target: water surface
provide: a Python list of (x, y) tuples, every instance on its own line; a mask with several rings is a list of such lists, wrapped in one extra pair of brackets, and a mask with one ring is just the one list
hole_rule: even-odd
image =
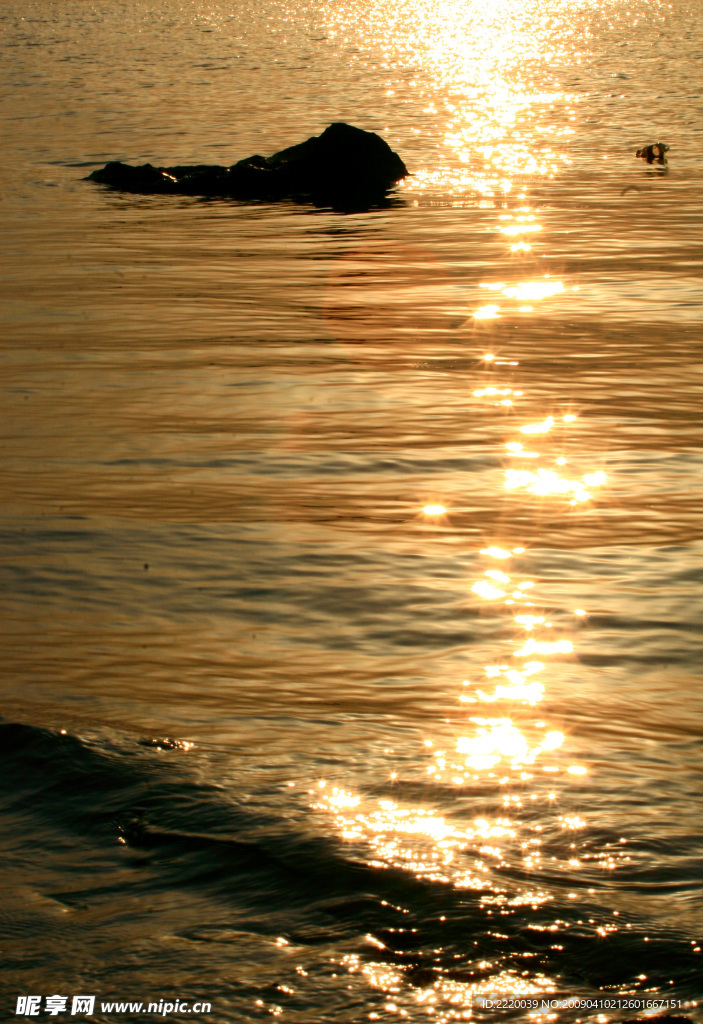
[[(2, 718), (5, 1001), (26, 993), (95, 993), (99, 1000), (208, 999), (213, 1022), (481, 1019), (617, 1021), (638, 1015), (622, 1001), (675, 1000), (674, 1010), (699, 1020), (701, 911), (701, 470), (702, 466), (700, 8), (685, 2), (531, 2), (210, 4), (8, 1), (0, 14), (2, 190)], [(306, 207), (120, 195), (81, 179), (105, 160), (222, 163), (296, 143), (338, 118), (383, 134), (413, 171), (386, 208), (347, 216)], [(658, 138), (671, 144), (669, 168), (647, 168), (633, 151)], [(544, 1010), (543, 999), (621, 999), (621, 1006)], [(481, 1005), (498, 996), (538, 1001), (514, 1013)]]

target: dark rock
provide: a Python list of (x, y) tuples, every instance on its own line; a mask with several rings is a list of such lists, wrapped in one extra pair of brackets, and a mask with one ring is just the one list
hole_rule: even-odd
[(88, 179), (127, 192), (147, 194), (169, 194), (228, 197), (243, 200), (274, 200), (289, 199), (342, 209), (364, 209), (379, 203), (390, 188), (408, 174), (405, 164), (380, 136), (343, 123), (333, 123), (320, 135), (267, 157), (254, 155), (228, 167), (213, 165), (178, 166), (157, 168), (149, 164), (136, 167), (118, 162), (109, 163), (89, 175)]
[(651, 144), (640, 149), (636, 152), (636, 156), (645, 160), (649, 164), (656, 163), (662, 165), (667, 164), (665, 153), (669, 150), (669, 146), (660, 142), (656, 144)]

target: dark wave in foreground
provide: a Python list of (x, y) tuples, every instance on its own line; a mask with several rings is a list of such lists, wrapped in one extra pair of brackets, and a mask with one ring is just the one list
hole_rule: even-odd
[[(617, 991), (632, 983), (634, 969), (662, 987), (675, 975), (677, 996), (694, 998), (700, 977), (700, 959), (683, 936), (646, 932), (650, 942), (643, 943), (644, 925), (636, 922), (598, 942), (576, 919), (586, 920), (589, 908), (582, 902), (577, 913), (555, 887), (547, 914), (569, 923), (556, 940), (549, 928), (534, 929), (546, 912), (520, 906), (492, 921), (499, 926), (494, 932), (475, 892), (415, 877), (410, 871), (372, 865), (350, 858), (348, 847), (329, 839), (305, 836), (293, 825), (211, 783), (197, 780), (178, 743), (129, 741), (119, 745), (9, 722), (0, 724), (0, 771), (5, 782), (2, 804), (5, 844), (17, 847), (17, 821), (22, 819), (23, 841), (35, 849), (69, 845), (73, 853), (69, 872), (63, 860), (52, 878), (52, 898), (69, 907), (84, 906), (110, 898), (146, 900), (157, 894), (190, 894), (223, 907), (236, 923), (237, 934), (280, 936), (302, 948), (339, 946), (365, 961), (389, 965), (411, 986), (425, 988), (440, 979), (472, 984), (505, 970), (554, 977), (565, 991)], [(229, 943), (232, 937), (218, 925), (184, 919), (179, 936), (194, 943)], [(89, 870), (81, 884), (81, 864), (97, 857), (105, 861), (99, 884), (91, 887)], [(125, 884), (124, 864), (132, 870)]]
[[(193, 778), (176, 743), (140, 744), (135, 741), (120, 748), (26, 725), (0, 724), (0, 768), (7, 785), (2, 801), (4, 815), (23, 814), (31, 843), (40, 844), (58, 835), (74, 843), (77, 862), (98, 850), (112, 858), (118, 846), (134, 867), (130, 888), (143, 896), (156, 890), (199, 890), (247, 915), (256, 928), (304, 945), (354, 939), (361, 954), (368, 955), (368, 935), (378, 943), (373, 955), (400, 968), (410, 983), (425, 985), (438, 975), (469, 981), (495, 970), (496, 963), (557, 975), (566, 985), (621, 986), (630, 982), (634, 956), (640, 972), (665, 980), (674, 968), (679, 985), (697, 985), (701, 962), (682, 939), (670, 934), (652, 935), (646, 947), (639, 926), (613, 935), (600, 944), (576, 924), (574, 911), (556, 893), (549, 912), (571, 922), (571, 928), (560, 933), (558, 949), (551, 931), (534, 931), (535, 913), (525, 906), (500, 919), (500, 938), (486, 932), (486, 919), (474, 892), (416, 878), (408, 871), (351, 860), (344, 846), (329, 840), (307, 838), (269, 812), (238, 804), (217, 786)], [(59, 895), (68, 903), (90, 900), (90, 890), (78, 887)], [(581, 904), (578, 913), (584, 919), (588, 909)]]

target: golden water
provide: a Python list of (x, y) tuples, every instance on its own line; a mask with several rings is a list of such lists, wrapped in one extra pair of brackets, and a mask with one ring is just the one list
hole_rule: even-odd
[[(257, 818), (251, 829), (284, 855), (287, 828), (335, 853), (321, 872), (362, 865), (381, 871), (373, 891), (432, 931), (432, 949), (358, 918), (357, 937), (331, 929), (324, 942), (287, 920), (285, 891), (261, 882), (264, 924), (255, 927), (232, 895), (145, 886), (156, 913), (141, 966), (129, 960), (146, 912), (138, 901), (125, 912), (114, 835), (94, 850), (114, 865), (106, 899), (87, 859), (74, 879), (60, 858), (18, 859), (13, 875), (28, 904), (60, 895), (72, 912), (71, 955), (49, 955), (54, 911), (33, 909), (7, 991), (61, 991), (86, 973), (105, 996), (145, 998), (167, 985), (214, 999), (214, 1020), (466, 1019), (490, 993), (526, 998), (581, 993), (681, 999), (681, 1011), (695, 1016), (695, 955), (701, 927), (701, 448), (702, 352), (699, 7), (651, 2), (444, 2), (251, 5), (10, 1), (1, 12), (2, 266), (2, 653), (5, 719), (60, 730), (129, 754), (134, 737), (178, 737), (178, 765)], [(270, 153), (320, 131), (333, 119), (381, 132), (413, 171), (386, 209), (346, 216), (309, 208), (119, 195), (81, 180), (105, 160), (227, 163), (253, 152)], [(658, 138), (671, 144), (669, 168), (646, 168), (633, 151)], [(637, 1012), (556, 1010), (561, 1019), (626, 1019)], [(214, 827), (195, 810), (181, 830), (205, 835)], [(97, 905), (104, 907), (93, 946), (84, 935)], [(27, 843), (51, 849), (47, 823)]]

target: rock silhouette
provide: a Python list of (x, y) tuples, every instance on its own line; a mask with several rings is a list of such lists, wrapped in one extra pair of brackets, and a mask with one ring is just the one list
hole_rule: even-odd
[(226, 197), (242, 200), (274, 201), (288, 199), (341, 209), (364, 209), (381, 202), (390, 188), (408, 174), (405, 164), (380, 136), (341, 122), (332, 124), (320, 135), (267, 157), (256, 155), (243, 159), (229, 167), (213, 165), (194, 165), (155, 167), (150, 164), (135, 166), (113, 161), (90, 174), (87, 179), (131, 193)]

